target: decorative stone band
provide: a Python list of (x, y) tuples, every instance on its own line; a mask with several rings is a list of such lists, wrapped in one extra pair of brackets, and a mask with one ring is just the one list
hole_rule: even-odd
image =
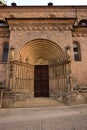
[(18, 7), (13, 8), (15, 7), (5, 7), (4, 10), (1, 8), (0, 9), (0, 16), (2, 16), (2, 13), (4, 17), (8, 18), (17, 17), (22, 18), (20, 17), (25, 18), (51, 18), (49, 17), (54, 18), (54, 17), (59, 18), (64, 17), (68, 18), (66, 17), (72, 18), (76, 16), (76, 9), (72, 8), (73, 7), (68, 7), (66, 8), (57, 6), (55, 7), (50, 7), (50, 8), (47, 6), (40, 7), (42, 6), (37, 7), (33, 6), (35, 7), (27, 6), (29, 7), (17, 6)]
[(20, 18), (10, 18), (10, 19), (8, 18), (7, 20), (9, 24), (10, 30), (17, 31), (15, 30), (19, 31), (23, 30), (25, 31), (29, 30), (27, 31), (40, 31), (42, 30), (47, 31), (47, 30), (51, 31), (55, 31), (60, 30), (60, 31), (64, 30), (68, 31), (66, 30), (72, 30), (72, 27), (74, 23), (75, 19), (76, 18), (66, 18), (68, 19), (64, 18), (53, 18), (55, 19), (49, 18), (50, 19), (44, 18), (36, 18), (38, 19), (34, 18), (33, 19), (29, 18), (31, 19), (27, 18), (26, 19)]
[(74, 37), (87, 37), (87, 34), (83, 33), (85, 34), (79, 33), (75, 33), (71, 35)]
[(46, 31), (55, 31), (59, 30), (60, 31), (64, 30), (67, 31), (72, 29), (72, 27), (65, 27), (59, 26), (61, 27), (11, 27), (10, 30), (13, 31), (43, 31), (41, 30)]
[(76, 26), (73, 28), (72, 35), (74, 37), (87, 37), (87, 27), (83, 26), (84, 27), (80, 26)]

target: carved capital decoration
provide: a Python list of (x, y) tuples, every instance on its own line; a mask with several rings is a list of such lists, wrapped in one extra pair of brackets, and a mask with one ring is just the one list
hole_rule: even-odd
[(12, 46), (10, 49), (9, 58), (10, 61), (14, 61), (14, 54), (15, 50)]
[(70, 46), (68, 44), (66, 47), (66, 54), (68, 61), (71, 61), (71, 55)]

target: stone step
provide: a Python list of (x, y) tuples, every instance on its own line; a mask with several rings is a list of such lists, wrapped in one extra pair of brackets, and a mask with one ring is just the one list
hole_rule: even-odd
[(87, 90), (79, 90), (80, 93), (87, 93)]
[(63, 106), (65, 105), (61, 102), (57, 100), (49, 98), (30, 98), (24, 101), (18, 101), (14, 103), (14, 107), (18, 108), (18, 107), (22, 108), (33, 107), (52, 107)]
[(79, 91), (81, 93), (85, 93), (86, 92), (87, 94), (87, 87), (82, 87), (84, 88), (80, 88)]

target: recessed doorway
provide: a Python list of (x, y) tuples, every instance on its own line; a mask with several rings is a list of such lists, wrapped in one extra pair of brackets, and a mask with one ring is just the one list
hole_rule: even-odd
[(34, 97), (49, 97), (49, 70), (48, 65), (35, 65), (34, 74)]

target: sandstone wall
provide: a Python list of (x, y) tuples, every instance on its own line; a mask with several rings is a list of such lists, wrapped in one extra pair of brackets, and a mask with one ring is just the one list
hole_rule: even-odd
[(80, 87), (82, 87), (86, 85), (87, 85), (87, 37), (73, 37), (73, 41), (78, 41), (80, 43), (81, 53), (81, 61), (74, 61), (74, 55), (73, 53), (72, 66), (72, 74), (74, 82), (77, 82), (75, 83), (79, 84)]
[[(10, 34), (10, 39), (9, 36), (9, 31), (6, 35), (6, 31), (2, 31), (4, 30), (0, 29), (0, 61), (2, 60), (3, 44), (4, 42), (8, 41), (10, 45), (10, 46), (14, 46), (15, 50), (15, 59), (17, 59), (18, 54), (21, 49), (22, 49), (24, 45), (28, 43), (32, 40), (37, 39), (47, 39), (52, 41), (59, 45), (65, 53), (65, 47), (70, 44), (71, 48), (72, 63), (71, 61), (72, 68), (71, 66), (72, 71), (73, 81), (77, 83), (75, 84), (80, 84), (81, 87), (81, 84), (87, 84), (87, 80), (86, 82), (87, 76), (87, 71), (86, 73), (87, 67), (87, 47), (86, 43), (87, 39), (87, 36), (83, 37), (84, 36), (78, 37), (79, 36), (73, 37), (72, 38), (73, 23), (69, 28), (68, 30), (64, 28), (67, 26), (65, 24), (61, 31), (61, 27), (59, 27), (56, 29), (48, 29), (47, 27), (47, 30), (38, 30), (41, 28), (35, 30), (26, 28), (23, 25), (23, 29), (21, 26), (21, 29), (16, 27), (16, 24), (15, 25), (13, 28), (13, 30), (11, 26), (9, 26)], [(81, 19), (86, 19), (87, 17), (87, 7), (57, 7), (53, 6), (53, 7), (14, 7), (0, 7), (0, 20), (7, 20), (10, 18), (14, 18), (12, 19), (19, 18), (63, 18), (61, 19), (70, 18), (76, 18), (75, 23), (76, 26)], [(74, 61), (73, 46), (73, 42), (74, 40), (79, 41), (81, 48), (81, 52), (82, 60), (77, 62)], [(0, 63), (1, 72), (0, 73), (1, 76), (0, 77), (1, 80), (4, 80), (5, 75), (5, 70), (3, 70), (4, 66), (4, 64), (2, 63)], [(14, 29), (15, 26), (16, 28)]]
[(4, 82), (6, 79), (7, 67), (7, 63), (6, 62), (2, 62), (3, 50), (4, 43), (9, 43), (9, 32), (8, 28), (6, 28), (0, 27), (0, 82)]

